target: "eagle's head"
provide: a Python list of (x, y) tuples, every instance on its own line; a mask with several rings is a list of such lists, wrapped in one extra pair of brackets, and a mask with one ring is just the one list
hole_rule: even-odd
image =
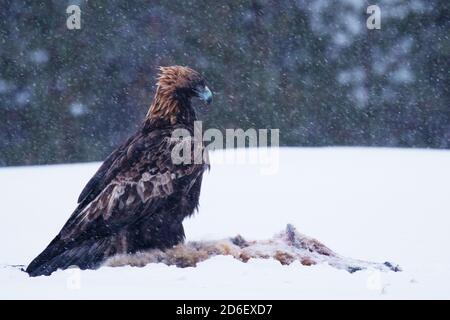
[(160, 72), (158, 78), (157, 86), (162, 91), (167, 91), (173, 94), (174, 97), (178, 99), (188, 99), (192, 97), (197, 97), (204, 101), (205, 103), (210, 104), (212, 100), (212, 94), (210, 90), (207, 86), (204, 78), (196, 71), (188, 67), (180, 66), (172, 66), (168, 67), (159, 67)]
[(169, 67), (160, 67), (157, 82), (156, 93), (148, 114), (149, 119), (164, 119), (169, 121), (173, 124), (179, 120), (182, 120), (193, 113), (191, 105), (191, 98), (197, 97), (208, 105), (212, 102), (212, 93), (206, 84), (204, 77), (196, 71), (188, 67), (180, 66), (171, 66)]

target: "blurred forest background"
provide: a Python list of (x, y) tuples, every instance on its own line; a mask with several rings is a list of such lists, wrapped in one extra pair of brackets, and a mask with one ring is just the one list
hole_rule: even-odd
[[(178, 64), (191, 66), (205, 74), (215, 95), (215, 100), (209, 111), (199, 110), (205, 127), (228, 128), (280, 128), (281, 144), (287, 146), (361, 145), (370, 146), (450, 148), (450, 2), (446, 0), (380, 0), (376, 1), (352, 0), (206, 1), (182, 0), (160, 1), (95, 0), (51, 1), (0, 0), (0, 166), (101, 160), (137, 128), (152, 100), (157, 66)], [(66, 7), (75, 3), (81, 7), (81, 30), (68, 30), (66, 26)], [(366, 29), (367, 7), (371, 3), (381, 7), (381, 30)]]

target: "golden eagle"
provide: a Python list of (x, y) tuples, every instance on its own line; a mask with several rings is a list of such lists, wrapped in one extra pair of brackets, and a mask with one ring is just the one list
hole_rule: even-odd
[(42, 253), (29, 264), (26, 271), (30, 276), (49, 275), (57, 269), (65, 269), (71, 266), (77, 266), (81, 269), (94, 269), (99, 267), (105, 259), (116, 254), (130, 253), (153, 248), (162, 249), (172, 247), (184, 240), (183, 219), (193, 214), (198, 205), (203, 172), (209, 167), (207, 160), (175, 162), (171, 152), (181, 141), (189, 141), (191, 149), (198, 148), (198, 142), (174, 137), (173, 133), (178, 129), (188, 132), (194, 137), (194, 123), (196, 116), (190, 98), (197, 97), (210, 104), (213, 97), (202, 76), (191, 68), (178, 66), (161, 67), (154, 99), (145, 119), (137, 131), (129, 139), (110, 154), (82, 191), (78, 199), (78, 205), (60, 232)]

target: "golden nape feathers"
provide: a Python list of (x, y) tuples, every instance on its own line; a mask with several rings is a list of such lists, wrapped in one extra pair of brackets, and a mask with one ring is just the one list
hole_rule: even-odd
[(159, 72), (157, 80), (157, 85), (162, 91), (166, 90), (170, 91), (179, 88), (188, 87), (197, 81), (199, 81), (201, 78), (200, 74), (196, 71), (188, 67), (180, 66), (171, 66), (169, 67), (159, 67)]
[(185, 112), (190, 107), (189, 102), (190, 98), (197, 95), (206, 88), (208, 90), (202, 77), (198, 72), (188, 67), (180, 66), (172, 66), (168, 67), (160, 67), (156, 87), (156, 92), (152, 103), (147, 115), (148, 118), (154, 121), (159, 120), (165, 120), (171, 124), (175, 124), (183, 113), (185, 117), (190, 115)]

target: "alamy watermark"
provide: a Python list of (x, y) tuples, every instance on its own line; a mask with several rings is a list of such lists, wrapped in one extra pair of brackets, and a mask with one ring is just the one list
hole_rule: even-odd
[(382, 273), (378, 270), (373, 269), (369, 269), (368, 272), (368, 276), (366, 280), (366, 286), (368, 290), (374, 291), (379, 294), (385, 294), (386, 292), (386, 287), (389, 285), (384, 281)]
[(77, 30), (81, 29), (81, 10), (79, 6), (77, 5), (69, 5), (66, 10), (66, 13), (69, 14), (66, 21), (66, 25), (69, 30)]
[(369, 16), (366, 21), (366, 25), (369, 30), (377, 30), (381, 29), (381, 10), (379, 6), (377, 5), (371, 5), (367, 7), (367, 11), (366, 11)]
[[(193, 135), (189, 130), (181, 128), (173, 131), (171, 139), (175, 142), (171, 155), (172, 161), (175, 165), (180, 164), (199, 164), (210, 163), (209, 155), (209, 151), (217, 150), (211, 160), (214, 165), (226, 165), (230, 164), (235, 165), (257, 165), (260, 169), (260, 173), (269, 175), (277, 173), (279, 166), (279, 129), (256, 129), (252, 128), (245, 130), (239, 128), (233, 129), (226, 129), (224, 134), (220, 129), (210, 128), (203, 131), (203, 124), (201, 120), (194, 123), (194, 130)], [(223, 149), (227, 150), (227, 152), (219, 152)]]
[(77, 290), (81, 289), (81, 270), (76, 266), (72, 266), (65, 270), (65, 271), (67, 275), (66, 284), (67, 289), (72, 290)]

